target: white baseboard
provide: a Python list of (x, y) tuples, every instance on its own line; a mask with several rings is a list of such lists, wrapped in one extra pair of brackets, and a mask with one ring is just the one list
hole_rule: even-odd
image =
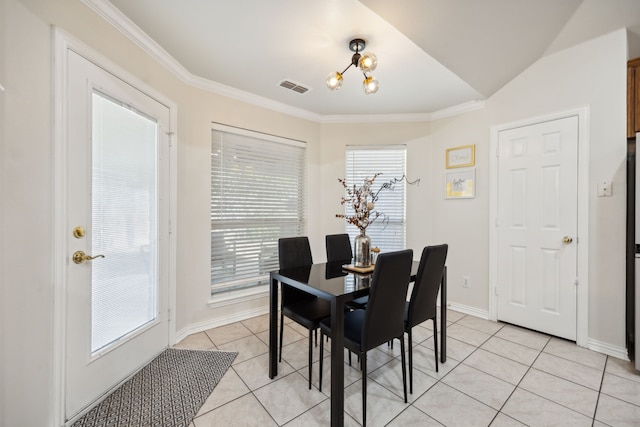
[(231, 315), (209, 319), (209, 320), (189, 325), (176, 333), (176, 343), (178, 343), (189, 335), (225, 325), (255, 317), (269, 313), (269, 308), (267, 304), (263, 307), (238, 312)]
[[(231, 315), (226, 315), (212, 318), (208, 320), (190, 325), (176, 332), (176, 344), (189, 335), (233, 323), (269, 313), (268, 303), (260, 307), (242, 310), (236, 312)], [(586, 348), (604, 354), (623, 360), (628, 361), (627, 349), (592, 339), (588, 339)], [(489, 320), (489, 310), (484, 310), (469, 306), (453, 302), (447, 302), (447, 309), (484, 319)]]
[(627, 349), (602, 342), (589, 338), (587, 342), (587, 348), (591, 350), (611, 356), (625, 361), (629, 361)]
[[(589, 338), (587, 342), (586, 348), (610, 356), (626, 361), (630, 361), (629, 360), (626, 348), (616, 346)], [(448, 309), (466, 314), (475, 316), (484, 319), (489, 319), (489, 315), (488, 311), (456, 303), (450, 302), (448, 304)]]
[(489, 319), (489, 314), (487, 310), (482, 310), (477, 308), (456, 303), (452, 302), (447, 302), (447, 308), (451, 310), (481, 318), (487, 320)]

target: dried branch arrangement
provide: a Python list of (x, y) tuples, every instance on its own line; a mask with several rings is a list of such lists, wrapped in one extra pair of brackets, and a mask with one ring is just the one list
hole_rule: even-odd
[(419, 184), (420, 179), (413, 181), (409, 181), (404, 174), (401, 178), (395, 178), (383, 183), (376, 191), (372, 190), (375, 180), (383, 173), (376, 173), (370, 178), (365, 178), (362, 185), (358, 187), (354, 184), (352, 187), (348, 186), (345, 179), (338, 179), (339, 183), (345, 188), (345, 196), (342, 197), (341, 204), (350, 204), (354, 212), (352, 215), (340, 214), (335, 215), (339, 218), (345, 218), (348, 223), (356, 226), (364, 233), (368, 226), (381, 217), (384, 222), (390, 219), (383, 213), (375, 210), (375, 204), (383, 190), (393, 190), (395, 185), (403, 181), (410, 185)]

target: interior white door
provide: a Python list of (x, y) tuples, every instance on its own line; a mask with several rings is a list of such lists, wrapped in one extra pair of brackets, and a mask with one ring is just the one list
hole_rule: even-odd
[(578, 116), (564, 118), (502, 131), (498, 134), (498, 216), (497, 319), (572, 340), (576, 340), (577, 272), (577, 212)]
[(168, 207), (169, 108), (74, 52), (68, 52), (67, 105), (68, 110), (66, 166), (66, 234), (68, 253), (66, 269), (65, 418), (69, 420), (94, 403), (167, 347), (169, 339), (168, 306)]

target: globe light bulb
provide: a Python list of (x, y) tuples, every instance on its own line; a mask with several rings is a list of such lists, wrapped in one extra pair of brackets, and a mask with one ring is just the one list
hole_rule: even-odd
[(341, 88), (343, 82), (343, 78), (341, 73), (340, 73), (336, 71), (329, 74), (326, 80), (326, 84), (329, 89), (333, 90), (337, 90)]
[(376, 55), (370, 52), (364, 52), (360, 57), (358, 62), (358, 66), (362, 72), (370, 72), (376, 69), (378, 63)]
[(377, 79), (373, 76), (369, 76), (364, 79), (363, 84), (363, 89), (366, 95), (367, 94), (373, 94), (377, 92), (379, 88), (379, 83)]

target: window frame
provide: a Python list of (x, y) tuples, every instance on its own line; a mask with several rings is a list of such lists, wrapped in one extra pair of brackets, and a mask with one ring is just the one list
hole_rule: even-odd
[[(371, 187), (375, 192), (385, 183), (391, 182), (395, 177), (399, 179), (406, 177), (407, 163), (407, 146), (403, 144), (369, 146), (363, 145), (346, 145), (345, 150), (345, 180), (348, 187), (361, 186), (365, 177), (370, 178), (383, 169), (382, 174), (377, 177)], [(403, 179), (392, 185), (393, 189), (389, 190), (383, 189), (379, 194), (379, 198), (374, 208), (385, 214), (381, 216), (371, 225), (367, 228), (366, 233), (371, 239), (371, 246), (380, 248), (381, 252), (387, 252), (406, 249), (407, 197), (407, 181)], [(349, 235), (352, 242), (360, 232), (356, 226), (349, 224), (345, 220), (345, 232)], [(401, 207), (387, 207), (390, 195), (392, 199), (400, 199)], [(354, 214), (351, 207), (345, 204), (343, 214), (348, 215)], [(396, 160), (402, 161), (401, 167), (394, 171), (391, 165)], [(381, 157), (378, 159), (371, 159), (371, 155)], [(358, 155), (359, 159), (354, 161), (353, 157)], [(397, 219), (397, 214), (401, 214), (401, 219)], [(363, 163), (369, 166), (363, 168)]]
[[(277, 249), (277, 238), (306, 234), (307, 215), (306, 211), (307, 151), (305, 142), (213, 122), (212, 127), (211, 158), (210, 219), (210, 268), (211, 272), (210, 283), (211, 297), (224, 299), (227, 294), (248, 294), (265, 291), (269, 283), (269, 272), (278, 268)], [(261, 188), (266, 196), (260, 202), (259, 196), (242, 188), (243, 184), (228, 178), (233, 174), (217, 176), (218, 172), (224, 175), (224, 164), (217, 173), (214, 165), (217, 134), (227, 139), (219, 144), (236, 144), (240, 141), (247, 149), (233, 152), (239, 148), (225, 147), (226, 152), (248, 157), (240, 159), (247, 161), (250, 166), (259, 172), (247, 176), (255, 180), (252, 184), (253, 193), (262, 193), (256, 189)], [(251, 218), (238, 216), (239, 210), (217, 211), (224, 204), (221, 198), (242, 190), (243, 197), (250, 197), (246, 203), (253, 202)], [(288, 185), (293, 185), (288, 197), (278, 197), (278, 206), (266, 207), (265, 201), (274, 202), (273, 191), (281, 192)], [(226, 242), (220, 245), (219, 241), (214, 241), (214, 235), (221, 230), (226, 238), (233, 234), (234, 243)], [(234, 184), (225, 190), (216, 187), (216, 178), (226, 179)], [(274, 167), (273, 158), (269, 159), (265, 153), (273, 153), (275, 147), (278, 153), (289, 153), (274, 159), (283, 162)], [(233, 271), (224, 272), (225, 254), (233, 258)], [(267, 218), (266, 212), (280, 214), (292, 211), (292, 215)], [(243, 229), (247, 235), (252, 235), (252, 239), (239, 237)], [(232, 222), (236, 234), (228, 231)], [(228, 211), (230, 220), (221, 219)], [(270, 178), (278, 178), (279, 182), (274, 184)], [(269, 196), (270, 186), (275, 188)], [(243, 262), (237, 262), (237, 258), (244, 258)], [(215, 281), (216, 277), (221, 277), (222, 281)], [(286, 169), (287, 174), (279, 174)], [(287, 208), (294, 204), (293, 210)], [(256, 235), (256, 230), (263, 230)], [(241, 227), (245, 221), (247, 226)], [(271, 231), (263, 231), (269, 227)]]

